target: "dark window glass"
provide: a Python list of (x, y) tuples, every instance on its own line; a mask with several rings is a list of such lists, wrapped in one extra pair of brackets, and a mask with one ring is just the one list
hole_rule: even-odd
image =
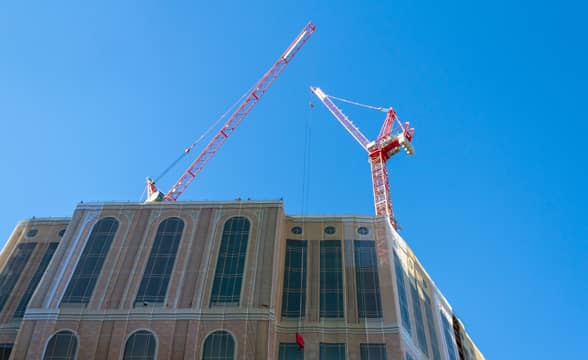
[(325, 234), (330, 235), (331, 235), (335, 234), (336, 230), (336, 228), (332, 226), (326, 226), (324, 230)]
[(111, 217), (107, 217), (97, 222), (93, 228), (71, 279), (61, 303), (78, 303), (87, 304), (91, 297), (98, 278), (116, 232), (119, 224), (117, 220)]
[(405, 283), (405, 279), (406, 275), (400, 262), (396, 254), (394, 252), (394, 262), (396, 277), (398, 292), (402, 324), (409, 334), (411, 333), (411, 326), (409, 314), (407, 297)]
[(233, 338), (231, 334), (225, 331), (216, 331), (208, 336), (204, 342), (202, 360), (233, 360), (234, 356), (234, 350), (235, 346)]
[(406, 360), (413, 360), (412, 356), (408, 353), (405, 353)]
[(298, 347), (297, 343), (280, 343), (279, 348), (278, 360), (304, 360), (304, 349)]
[(302, 234), (302, 228), (299, 226), (296, 226), (292, 227), (291, 231), (292, 233), (297, 235)]
[(360, 344), (361, 360), (387, 360), (386, 345), (384, 344)]
[(77, 339), (75, 335), (70, 331), (61, 331), (52, 336), (52, 337), (48, 342), (44, 357), (44, 360), (72, 360), (75, 358), (77, 347)]
[(451, 325), (447, 319), (443, 314), (444, 313), (440, 313), (440, 316), (442, 320), (443, 330), (447, 348), (448, 350), (448, 354), (449, 360), (456, 360), (456, 356), (454, 346), (453, 333), (453, 329)]
[(282, 318), (304, 318), (305, 313), (306, 295), (306, 278), (307, 256), (307, 240), (287, 240), (286, 245), (286, 253), (284, 275), (282, 307)]
[(359, 227), (357, 230), (358, 234), (362, 235), (366, 235), (370, 232), (369, 231), (367, 227)]
[(29, 282), (29, 283), (13, 316), (15, 318), (22, 318), (29, 302), (50, 261), (58, 245), (59, 244), (55, 242), (51, 242), (49, 246), (37, 268), (35, 273)]
[(27, 263), (33, 250), (35, 249), (36, 243), (19, 243), (16, 247), (0, 275), (0, 312), (1, 312), (17, 282)]
[(10, 356), (13, 346), (13, 344), (11, 343), (0, 343), (0, 360), (8, 360)]
[(361, 318), (378, 318), (382, 317), (382, 311), (377, 263), (377, 261), (374, 241), (368, 241), (354, 240), (355, 255), (356, 281), (357, 290), (358, 316)]
[(169, 282), (174, 265), (177, 252), (183, 232), (184, 223), (181, 219), (173, 217), (165, 220), (161, 222), (158, 228), (151, 251), (144, 273), (135, 302), (138, 303), (164, 303), (165, 298)]
[(63, 236), (65, 233), (66, 229), (63, 229), (59, 231), (58, 234), (59, 237), (63, 237)]
[(126, 343), (124, 353), (123, 360), (150, 360), (155, 359), (156, 340), (154, 336), (150, 331), (144, 330), (140, 330), (131, 335), (128, 339)]
[(26, 236), (30, 238), (33, 237), (37, 235), (38, 231), (37, 229), (32, 229), (27, 232)]
[(226, 222), (224, 226), (218, 258), (212, 290), (210, 305), (239, 305), (244, 266), (245, 262), (250, 226), (249, 220), (243, 217), (233, 217)]
[(344, 360), (346, 356), (345, 351), (345, 343), (320, 343), (320, 353), (319, 358), (322, 360)]
[(433, 354), (433, 360), (440, 360), (440, 354), (438, 346), (438, 340), (437, 333), (435, 330), (432, 308), (431, 302), (428, 296), (424, 293), (425, 305), (425, 315), (426, 315), (429, 332), (429, 337), (431, 341), (432, 348)]
[(415, 322), (417, 334), (418, 343), (419, 347), (424, 354), (428, 356), (428, 347), (425, 332), (424, 325), (425, 327), (424, 320), (422, 315), (421, 306), (421, 299), (417, 288), (414, 283), (415, 283), (414, 279), (410, 281), (410, 285), (412, 298), (413, 310), (415, 318)]
[(320, 316), (323, 318), (344, 318), (343, 290), (342, 259), (341, 242), (338, 240), (320, 240)]

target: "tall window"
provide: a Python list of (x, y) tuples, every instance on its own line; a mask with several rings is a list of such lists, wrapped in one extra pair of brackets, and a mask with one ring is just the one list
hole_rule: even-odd
[(307, 257), (307, 240), (287, 240), (286, 245), (286, 253), (284, 275), (282, 306), (282, 318), (304, 318), (305, 314), (306, 294), (306, 279)]
[(343, 360), (346, 358), (345, 349), (345, 343), (324, 343), (320, 342), (320, 350), (319, 359), (324, 360)]
[(25, 267), (36, 244), (37, 243), (19, 243), (16, 247), (0, 275), (0, 312), (1, 312)]
[(150, 331), (144, 330), (139, 330), (130, 336), (127, 341), (125, 345), (123, 360), (151, 360), (155, 359), (156, 341), (155, 337)]
[(37, 268), (35, 273), (29, 282), (29, 283), (13, 316), (15, 318), (22, 318), (28, 304), (30, 300), (50, 261), (58, 245), (58, 242), (51, 242), (49, 246)]
[(44, 360), (71, 360), (75, 359), (78, 343), (76, 335), (73, 332), (66, 330), (59, 332), (52, 336), (48, 343), (45, 351)]
[(415, 279), (411, 279), (413, 280), (409, 281), (411, 290), (413, 309), (414, 314), (415, 318), (415, 322), (419, 347), (424, 354), (428, 356), (428, 347), (424, 327), (425, 326), (424, 321), (422, 314), (421, 307), (421, 299), (416, 285), (415, 284)]
[(148, 302), (162, 304), (164, 302), (169, 282), (174, 265), (177, 252), (182, 235), (184, 226), (184, 222), (180, 218), (172, 217), (161, 222), (158, 228), (155, 238), (135, 302), (140, 303)]
[(341, 244), (339, 240), (320, 240), (320, 314), (321, 318), (344, 318), (343, 289), (342, 261)]
[(226, 222), (224, 226), (212, 290), (210, 305), (239, 305), (240, 297), (248, 240), (250, 227), (250, 221), (244, 217), (233, 217)]
[(361, 360), (387, 360), (386, 345), (384, 344), (360, 344)]
[(304, 360), (304, 349), (298, 347), (297, 343), (280, 343), (279, 348), (278, 360)]
[(379, 280), (377, 265), (377, 260), (374, 241), (360, 240), (354, 240), (355, 256), (356, 280), (357, 292), (358, 314), (359, 318), (382, 318), (382, 313)]
[(204, 342), (202, 360), (233, 360), (234, 356), (235, 346), (233, 338), (231, 334), (225, 331), (216, 331), (209, 335)]
[(87, 304), (92, 296), (96, 283), (116, 232), (119, 224), (117, 220), (111, 217), (107, 217), (102, 219), (95, 224), (85, 246), (84, 250), (79, 260), (75, 270), (63, 297), (62, 303), (74, 303)]
[(0, 360), (8, 360), (9, 358), (14, 344), (12, 343), (0, 343)]
[(406, 329), (409, 334), (411, 333), (411, 326), (409, 314), (407, 297), (405, 283), (405, 274), (399, 259), (396, 253), (394, 253), (394, 262), (396, 277), (398, 292), (402, 325)]
[(456, 356), (455, 351), (453, 337), (453, 329), (451, 325), (445, 316), (440, 311), (440, 316), (442, 320), (443, 330), (447, 348), (449, 360), (456, 360)]
[(438, 345), (438, 340), (437, 333), (435, 330), (433, 315), (432, 310), (431, 302), (428, 296), (424, 293), (425, 305), (425, 312), (427, 320), (429, 332), (429, 336), (431, 343), (433, 354), (433, 360), (440, 360), (440, 355)]

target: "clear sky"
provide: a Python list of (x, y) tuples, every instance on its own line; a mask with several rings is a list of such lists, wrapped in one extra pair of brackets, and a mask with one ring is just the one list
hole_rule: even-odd
[[(370, 172), (365, 153), (308, 91), (309, 85), (318, 85), (331, 94), (381, 106), (394, 106), (402, 120), (410, 120), (416, 128), (414, 157), (398, 156), (389, 161), (394, 208), (403, 227), (402, 233), (465, 324), (472, 337), (488, 359), (586, 359), (588, 282), (587, 243), (588, 227), (583, 206), (587, 205), (586, 117), (587, 49), (584, 2), (506, 1), (445, 1), (285, 1), (281, 2), (41, 1), (0, 2), (0, 116), (3, 136), (0, 145), (1, 178), (0, 235), (2, 245), (20, 218), (70, 216), (78, 201), (139, 201), (146, 176), (157, 176), (230, 105), (265, 72), (309, 19), (316, 23), (317, 32), (181, 199), (185, 200), (282, 199), (289, 214), (373, 214)], [(341, 106), (371, 139), (384, 118), (381, 113)], [(173, 184), (187, 163), (183, 163), (159, 183), (165, 191)], [(310, 131), (307, 181), (303, 180), (305, 131)], [(308, 190), (306, 205), (302, 205), (303, 186)]]

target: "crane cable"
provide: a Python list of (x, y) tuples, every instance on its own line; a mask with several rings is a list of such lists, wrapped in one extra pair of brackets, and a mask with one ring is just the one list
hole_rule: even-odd
[(242, 102), (242, 100), (252, 92), (254, 86), (251, 86), (248, 90), (243, 93), (241, 97), (237, 100), (213, 123), (189, 146), (185, 149), (183, 153), (168, 166), (160, 175), (155, 178), (154, 182), (156, 183), (162, 178), (182, 160), (186, 155), (190, 153), (192, 149), (209, 135), (218, 125), (232, 110), (236, 108), (238, 104)]
[[(305, 123), (304, 134), (303, 165), (302, 194), (301, 208), (302, 224), (302, 238), (308, 242), (307, 231), (305, 224), (307, 210), (309, 198), (310, 159), (311, 129), (312, 117), (313, 113), (311, 107)], [(302, 333), (301, 327), (304, 327), (304, 323), (306, 320), (306, 302), (304, 298), (304, 309), (302, 308), (303, 300), (302, 298), (303, 292), (300, 290), (299, 311), (296, 333)], [(302, 256), (303, 272), (304, 276), (301, 276), (300, 283), (300, 289), (303, 288), (303, 279), (306, 275), (308, 270), (307, 247), (305, 252), (303, 247)], [(306, 292), (304, 294), (306, 297)]]
[(389, 108), (382, 107), (378, 107), (361, 103), (346, 99), (337, 97), (331, 95), (327, 95), (329, 98), (337, 100), (343, 102), (347, 103), (366, 108), (383, 112), (387, 112)]
[[(336, 100), (354, 105), (361, 107), (370, 109), (375, 110), (386, 113), (391, 108), (379, 107), (374, 106), (361, 103), (346, 99), (337, 97), (330, 95), (326, 96), (330, 98)], [(402, 123), (397, 114), (395, 114), (395, 119), (397, 126), (401, 127), (402, 129)]]

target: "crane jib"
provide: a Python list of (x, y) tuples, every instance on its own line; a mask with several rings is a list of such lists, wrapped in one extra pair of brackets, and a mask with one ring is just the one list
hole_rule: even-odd
[(232, 114), (221, 129), (192, 163), (179, 179), (164, 196), (156, 189), (155, 184), (151, 179), (147, 179), (148, 186), (147, 191), (148, 195), (147, 202), (156, 201), (176, 201), (198, 175), (205, 165), (212, 157), (265, 93), (274, 81), (315, 31), (315, 25), (310, 21), (302, 30), (295, 39), (267, 72), (262, 77), (253, 88), (254, 89), (243, 101)]

